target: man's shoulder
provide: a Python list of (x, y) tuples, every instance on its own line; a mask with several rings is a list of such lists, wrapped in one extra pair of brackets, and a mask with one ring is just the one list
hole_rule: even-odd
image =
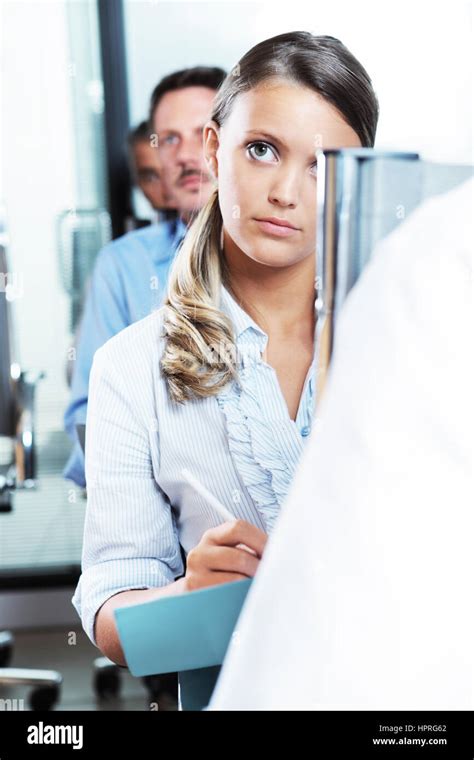
[(172, 222), (163, 220), (129, 232), (118, 238), (116, 242), (122, 241), (124, 245), (141, 245), (147, 248), (158, 240), (164, 239), (169, 241), (172, 228)]
[(459, 336), (466, 328), (467, 321), (465, 317), (470, 299), (467, 274), (470, 262), (473, 231), (472, 216), (470, 212), (474, 182), (470, 180), (448, 192), (430, 197), (417, 207), (407, 219), (378, 244), (376, 252), (347, 298), (337, 328), (339, 337), (346, 332), (352, 336), (353, 324), (357, 324), (360, 332), (371, 339), (381, 340), (389, 334), (402, 345), (404, 341), (415, 341), (416, 337), (426, 346), (428, 334), (438, 335), (438, 352), (441, 336), (449, 332), (448, 325)]
[(412, 272), (427, 267), (425, 277), (442, 277), (441, 267), (445, 265), (452, 269), (468, 260), (473, 231), (472, 208), (474, 185), (474, 180), (471, 179), (444, 193), (431, 196), (425, 200), (409, 215), (407, 219), (380, 243), (379, 250), (383, 255), (375, 257), (376, 267), (380, 270), (391, 267), (402, 273), (404, 272), (411, 276)]
[(172, 249), (172, 227), (170, 221), (161, 221), (140, 229), (131, 231), (110, 242), (102, 248), (97, 257), (97, 262), (103, 265), (108, 264), (112, 261), (126, 263), (132, 260), (137, 264), (137, 256), (143, 255), (147, 257), (151, 256), (155, 259), (164, 259), (171, 258), (174, 253)]

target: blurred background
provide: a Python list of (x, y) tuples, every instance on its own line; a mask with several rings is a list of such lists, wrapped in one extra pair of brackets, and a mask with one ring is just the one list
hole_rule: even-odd
[[(145, 689), (125, 672), (122, 699), (98, 703), (94, 692), (92, 660), (99, 654), (85, 636), (70, 601), (79, 576), (85, 499), (81, 489), (61, 475), (72, 444), (63, 429), (63, 414), (68, 401), (71, 354), (88, 277), (99, 249), (109, 240), (153, 220), (153, 209), (132, 184), (125, 149), (127, 131), (147, 117), (150, 92), (165, 73), (202, 64), (231, 69), (245, 51), (262, 39), (297, 29), (339, 37), (370, 72), (379, 100), (381, 113), (376, 146), (417, 151), (425, 158), (438, 162), (472, 163), (472, 3), (459, 0), (441, 4), (416, 1), (388, 5), (372, 2), (292, 3), (280, 2), (165, 2), (155, 0), (2, 0), (0, 55), (0, 241), (6, 251), (10, 276), (5, 290), (10, 313), (10, 350), (20, 368), (43, 375), (36, 384), (35, 421), (37, 480), (35, 487), (9, 492), (0, 514), (0, 630), (15, 631), (14, 663), (19, 667), (54, 667), (63, 673), (64, 683), (59, 709), (148, 709)], [(10, 461), (12, 441), (0, 435), (0, 464)], [(10, 686), (9, 695), (25, 693)]]

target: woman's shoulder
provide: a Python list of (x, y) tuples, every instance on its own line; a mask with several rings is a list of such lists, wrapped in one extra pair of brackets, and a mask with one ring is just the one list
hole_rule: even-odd
[(142, 319), (133, 323), (106, 341), (95, 353), (94, 362), (105, 362), (109, 363), (119, 370), (127, 372), (141, 369), (149, 369), (159, 361), (164, 343), (162, 335), (163, 321), (163, 307), (154, 311)]

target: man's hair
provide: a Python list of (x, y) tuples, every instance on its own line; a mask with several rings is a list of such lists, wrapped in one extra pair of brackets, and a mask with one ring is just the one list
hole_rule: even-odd
[(127, 145), (129, 149), (132, 149), (136, 143), (141, 142), (145, 142), (149, 143), (151, 138), (150, 131), (149, 122), (146, 120), (144, 120), (135, 127), (129, 130), (127, 137)]
[(153, 90), (150, 101), (149, 120), (149, 124), (153, 125), (153, 116), (158, 105), (163, 96), (168, 92), (194, 86), (207, 87), (217, 91), (226, 77), (226, 73), (224, 69), (217, 67), (195, 66), (197, 67), (184, 69), (170, 74), (164, 77)]

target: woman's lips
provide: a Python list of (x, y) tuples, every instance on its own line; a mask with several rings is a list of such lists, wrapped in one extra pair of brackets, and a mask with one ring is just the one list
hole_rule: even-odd
[(287, 237), (295, 234), (300, 231), (300, 230), (293, 227), (285, 226), (268, 221), (255, 219), (256, 221), (262, 231), (275, 236), (282, 237)]

